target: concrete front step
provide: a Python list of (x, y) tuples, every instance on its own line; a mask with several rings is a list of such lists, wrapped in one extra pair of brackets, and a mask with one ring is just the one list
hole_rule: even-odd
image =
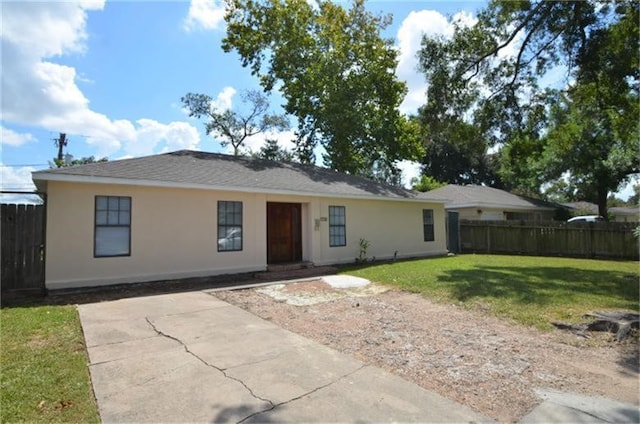
[(277, 264), (270, 264), (266, 267), (268, 272), (275, 272), (292, 271), (296, 270), (313, 268), (314, 267), (313, 263), (308, 261), (291, 263)]

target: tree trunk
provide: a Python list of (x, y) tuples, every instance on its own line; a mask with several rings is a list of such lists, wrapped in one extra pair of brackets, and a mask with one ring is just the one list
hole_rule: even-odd
[(608, 213), (607, 208), (607, 203), (608, 189), (605, 187), (599, 185), (597, 189), (597, 196), (598, 214), (603, 217), (607, 221), (609, 221)]
[(604, 312), (597, 312), (585, 314), (584, 318), (595, 318), (592, 322), (580, 324), (569, 324), (558, 322), (551, 322), (556, 328), (561, 329), (568, 330), (578, 335), (588, 338), (587, 331), (609, 332), (615, 334), (615, 340), (620, 341), (624, 340), (632, 335), (632, 330), (638, 330), (640, 326), (640, 315), (636, 313), (623, 311), (608, 311)]

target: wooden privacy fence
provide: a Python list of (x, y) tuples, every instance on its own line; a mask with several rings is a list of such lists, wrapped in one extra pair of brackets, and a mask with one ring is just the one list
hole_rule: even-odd
[(44, 292), (44, 229), (45, 209), (44, 205), (0, 204), (1, 225), (0, 230), (1, 290), (3, 295), (13, 292)]
[(535, 221), (478, 221), (460, 220), (460, 245), (463, 253), (489, 253), (522, 254), (541, 256), (561, 256), (595, 258), (639, 259), (638, 239), (632, 233), (638, 223), (597, 222), (591, 223), (569, 223), (554, 221), (539, 222)]

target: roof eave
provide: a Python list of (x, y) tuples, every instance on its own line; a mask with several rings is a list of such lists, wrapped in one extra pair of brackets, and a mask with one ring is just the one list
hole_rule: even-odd
[(127, 185), (153, 187), (210, 190), (233, 192), (269, 194), (330, 198), (395, 201), (422, 203), (446, 204), (446, 200), (432, 199), (427, 199), (416, 197), (411, 198), (407, 197), (398, 197), (379, 195), (361, 195), (313, 192), (260, 188), (256, 187), (224, 186), (152, 180), (79, 175), (55, 173), (51, 173), (44, 171), (32, 172), (32, 179), (38, 188), (43, 187), (45, 192), (48, 181), (68, 182), (92, 184), (102, 184)]
[(472, 208), (487, 208), (509, 210), (535, 210), (554, 211), (556, 208), (549, 206), (527, 205), (520, 205), (498, 204), (494, 203), (474, 202), (469, 202), (465, 203), (450, 203), (445, 205), (445, 209)]

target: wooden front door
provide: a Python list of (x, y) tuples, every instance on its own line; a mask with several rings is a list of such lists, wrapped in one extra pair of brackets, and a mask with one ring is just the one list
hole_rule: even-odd
[(292, 262), (298, 262), (302, 260), (301, 219), (301, 205), (294, 203), (267, 203), (267, 263), (272, 264)]

